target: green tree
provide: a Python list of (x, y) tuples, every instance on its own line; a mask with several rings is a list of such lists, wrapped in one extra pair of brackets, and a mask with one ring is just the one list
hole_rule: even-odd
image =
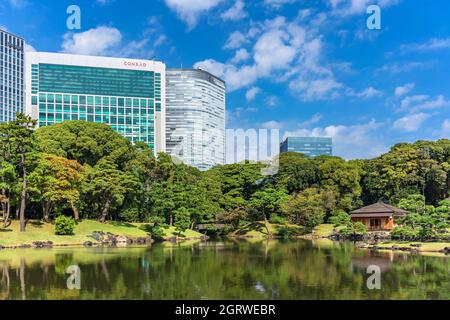
[(100, 163), (87, 171), (87, 177), (82, 188), (85, 199), (85, 203), (95, 203), (99, 212), (99, 222), (105, 222), (109, 214), (111, 209), (120, 209), (121, 204), (122, 205), (127, 194), (132, 193), (138, 188), (139, 183), (135, 176), (129, 173), (124, 172), (118, 169), (116, 165), (108, 161), (100, 161)]
[(286, 216), (288, 216), (291, 220), (293, 222), (300, 225), (305, 226), (311, 230), (316, 226), (323, 223), (325, 216), (325, 212), (322, 200), (322, 196), (317, 189), (313, 188), (309, 188), (298, 194), (293, 194), (283, 207), (283, 210)]
[(183, 207), (174, 211), (175, 217), (175, 221), (174, 225), (176, 230), (180, 236), (188, 229), (191, 223), (191, 218), (189, 210)]
[(254, 217), (258, 220), (261, 219), (264, 221), (265, 227), (268, 235), (272, 235), (268, 226), (268, 221), (273, 213), (274, 214), (281, 213), (281, 207), (288, 198), (288, 196), (284, 190), (277, 190), (269, 186), (268, 188), (255, 192), (249, 201), (248, 204), (249, 209)]
[[(27, 201), (26, 200), (27, 194), (29, 169), (33, 158), (33, 130), (37, 122), (32, 118), (21, 113), (17, 113), (15, 120), (0, 127), (0, 132), (2, 142), (1, 151), (3, 162), (3, 167), (7, 168), (9, 177), (11, 177), (10, 166), (6, 165), (6, 163), (15, 167), (15, 175), (18, 179), (20, 184), (20, 191), (18, 195), (19, 214), (20, 226), (20, 232), (25, 232), (25, 214)], [(7, 184), (4, 184), (3, 199), (5, 202), (5, 194), (11, 191), (11, 185)], [(8, 216), (9, 214), (9, 207), (8, 209)]]
[(37, 165), (30, 174), (29, 179), (29, 184), (30, 190), (34, 193), (37, 200), (41, 202), (43, 213), (44, 221), (49, 221), (51, 212), (55, 205), (68, 205), (73, 211), (75, 220), (79, 220), (79, 215), (77, 206), (80, 196), (79, 190), (83, 177), (83, 168), (76, 160), (69, 160), (58, 156), (42, 154), (37, 162)]

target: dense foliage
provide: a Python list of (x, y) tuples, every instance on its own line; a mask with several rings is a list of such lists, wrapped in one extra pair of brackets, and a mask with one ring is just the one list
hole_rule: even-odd
[(55, 234), (63, 236), (72, 235), (74, 234), (75, 225), (75, 221), (73, 218), (64, 216), (60, 216), (55, 219)]
[[(297, 153), (285, 153), (280, 156), (280, 170), (275, 176), (265, 177), (260, 174), (264, 164), (250, 162), (220, 166), (204, 172), (188, 166), (174, 163), (169, 155), (162, 153), (155, 156), (146, 144), (140, 143), (133, 145), (106, 125), (79, 121), (72, 121), (33, 130), (34, 121), (19, 114), (15, 122), (0, 125), (0, 199), (3, 211), (4, 224), (8, 224), (14, 214), (23, 221), (29, 218), (51, 220), (63, 215), (79, 219), (118, 220), (129, 222), (150, 222), (156, 235), (166, 225), (174, 226), (179, 234), (199, 223), (225, 223), (237, 229), (241, 221), (265, 221), (268, 232), (267, 222), (290, 222), (311, 228), (335, 216), (381, 199), (394, 205), (400, 205), (411, 211), (408, 196), (417, 194), (423, 197), (421, 201), (441, 212), (446, 210), (447, 218), (450, 205), (444, 199), (449, 196), (450, 182), (450, 140), (428, 141), (396, 145), (387, 153), (375, 159), (346, 161), (338, 157), (323, 156), (312, 159)], [(416, 212), (423, 218), (425, 212)]]

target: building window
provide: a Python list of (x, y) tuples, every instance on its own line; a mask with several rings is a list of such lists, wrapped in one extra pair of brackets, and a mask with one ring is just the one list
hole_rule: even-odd
[(381, 220), (379, 219), (371, 219), (370, 222), (370, 228), (373, 229), (379, 229), (381, 226)]

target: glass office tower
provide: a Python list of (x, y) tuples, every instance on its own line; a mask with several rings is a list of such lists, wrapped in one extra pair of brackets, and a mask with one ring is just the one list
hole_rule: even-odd
[(38, 126), (46, 126), (70, 120), (81, 120), (107, 124), (114, 130), (133, 142), (141, 141), (147, 143), (154, 151), (159, 152), (165, 151), (165, 127), (164, 123), (165, 115), (165, 64), (155, 61), (44, 53), (27, 53), (26, 58), (26, 112), (39, 121)]
[(325, 155), (332, 156), (333, 153), (332, 138), (324, 137), (288, 137), (281, 145), (280, 152), (296, 152), (304, 154), (310, 157), (316, 157), (321, 155)]
[(226, 86), (224, 81), (207, 72), (200, 69), (167, 69), (167, 75), (166, 88), (167, 92), (166, 99), (166, 140), (167, 152), (187, 164), (196, 167), (201, 170), (206, 170), (217, 165), (223, 165), (225, 161), (225, 121), (226, 99)]
[(13, 120), (17, 112), (24, 112), (24, 47), (25, 43), (23, 39), (0, 29), (0, 122), (7, 122)]

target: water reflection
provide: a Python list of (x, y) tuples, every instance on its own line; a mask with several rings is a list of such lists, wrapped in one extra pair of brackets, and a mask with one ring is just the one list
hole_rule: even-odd
[[(184, 245), (161, 244), (148, 248), (98, 248), (23, 250), (0, 251), (0, 299), (450, 299), (449, 259), (445, 257), (434, 257), (411, 255), (404, 253), (375, 253), (355, 248), (352, 244), (337, 244), (325, 241), (310, 242), (306, 241), (287, 242), (281, 241), (261, 241), (253, 243), (237, 241), (206, 242)], [(370, 290), (366, 287), (367, 269), (371, 265), (378, 265), (382, 271), (381, 290)], [(76, 265), (81, 269), (81, 290), (67, 290), (68, 267)]]

